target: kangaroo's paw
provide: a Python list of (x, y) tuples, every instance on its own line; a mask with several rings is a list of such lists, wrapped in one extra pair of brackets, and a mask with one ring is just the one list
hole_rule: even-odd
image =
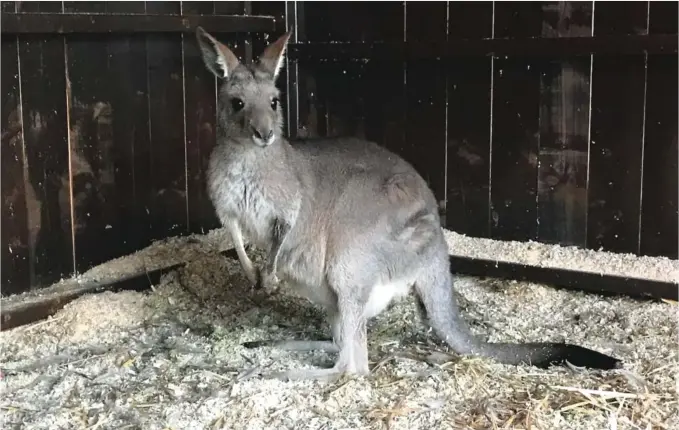
[(257, 288), (265, 291), (266, 293), (271, 294), (277, 292), (280, 286), (280, 281), (276, 275), (267, 271), (261, 270), (257, 270)]

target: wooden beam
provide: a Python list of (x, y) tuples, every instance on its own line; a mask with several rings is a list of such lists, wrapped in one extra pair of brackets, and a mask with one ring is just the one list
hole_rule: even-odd
[[(53, 315), (70, 302), (86, 294), (91, 294), (106, 291), (142, 291), (149, 290), (151, 286), (159, 282), (162, 275), (182, 267), (187, 263), (183, 262), (169, 265), (149, 271), (137, 268), (116, 278), (110, 278), (83, 282), (77, 279), (70, 279), (46, 288), (45, 288), (0, 299), (0, 330), (5, 330), (39, 321)], [(238, 258), (234, 248), (221, 253), (228, 258), (234, 259)]]
[(592, 54), (636, 55), (645, 53), (652, 54), (670, 54), (678, 52), (678, 38), (676, 34), (663, 35), (638, 35), (548, 38), (492, 39), (462, 39), (445, 42), (427, 41), (414, 41), (394, 43), (297, 43), (289, 45), (288, 54), (291, 59), (303, 61), (371, 60), (444, 60), (457, 57), (502, 56), (558, 57), (567, 56), (586, 56)]
[(101, 281), (78, 282), (77, 280), (68, 280), (50, 287), (2, 299), (0, 307), (0, 330), (5, 330), (39, 321), (53, 315), (70, 302), (86, 294), (91, 294), (106, 291), (142, 291), (150, 289), (152, 285), (159, 282), (161, 275), (178, 268), (183, 264), (177, 264), (149, 272), (131, 273), (120, 278)]
[(605, 295), (624, 295), (637, 298), (645, 298), (678, 300), (679, 284), (645, 279), (598, 274), (589, 272), (533, 266), (489, 260), (475, 259), (457, 256), (450, 256), (451, 269), (454, 273), (463, 275), (516, 280), (545, 284), (572, 290), (576, 290)]
[[(451, 270), (458, 275), (474, 276), (518, 280), (546, 284), (573, 290), (578, 290), (605, 295), (624, 295), (641, 298), (678, 300), (679, 285), (675, 283), (621, 277), (568, 270), (548, 268), (454, 256), (450, 256)], [(70, 280), (48, 288), (2, 299), (0, 305), (0, 330), (5, 330), (42, 320), (56, 313), (68, 303), (83, 295), (107, 291), (135, 290), (142, 291), (150, 289), (151, 285), (158, 283), (163, 274), (182, 267), (185, 263), (179, 263), (149, 271), (138, 271), (127, 274), (120, 278), (81, 283), (76, 280)], [(234, 260), (238, 258), (234, 249), (222, 251), (222, 255)]]
[(2, 13), (1, 34), (63, 34), (86, 33), (162, 33), (193, 32), (197, 26), (202, 26), (207, 32), (226, 33), (271, 32), (276, 30), (275, 20), (274, 16), (203, 15), (153, 15), (131, 14), (89, 14), (63, 13)]

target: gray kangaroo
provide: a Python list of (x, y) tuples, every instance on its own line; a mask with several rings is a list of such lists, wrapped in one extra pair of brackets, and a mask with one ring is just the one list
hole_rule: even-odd
[[(334, 367), (326, 369), (293, 369), (265, 376), (286, 380), (303, 379), (331, 380), (347, 374), (369, 375), (366, 322), (381, 313), (394, 301), (407, 295), (414, 288), (418, 302), (434, 332), (458, 354), (483, 356), (511, 365), (528, 364), (544, 368), (568, 360), (572, 365), (611, 370), (620, 366), (618, 359), (579, 346), (559, 343), (537, 343), (529, 344), (489, 343), (474, 336), (465, 322), (455, 301), (447, 247), (440, 224), (437, 202), (428, 185), (411, 165), (398, 156), (375, 143), (355, 138), (315, 138), (291, 143), (282, 136), (282, 111), (276, 82), (290, 35), (286, 33), (267, 47), (257, 61), (243, 65), (231, 50), (201, 28), (197, 28), (196, 35), (205, 66), (219, 79), (217, 144), (210, 156), (207, 187), (218, 217), (232, 237), (244, 273), (253, 285), (272, 291), (283, 281), (302, 296), (326, 309), (332, 330), (332, 341), (281, 340), (270, 343), (286, 350), (323, 349), (337, 354)], [(261, 270), (256, 268), (244, 249), (244, 236), (268, 255)], [(259, 347), (267, 342), (249, 342), (246, 347)]]

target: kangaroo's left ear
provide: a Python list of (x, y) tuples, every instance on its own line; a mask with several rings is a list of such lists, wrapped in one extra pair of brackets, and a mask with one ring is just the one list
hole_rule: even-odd
[(201, 27), (196, 28), (196, 35), (201, 54), (206, 67), (215, 75), (221, 79), (226, 79), (238, 65), (239, 61), (235, 54), (227, 47), (218, 41)]
[(272, 75), (273, 79), (277, 78), (283, 63), (284, 56), (288, 41), (291, 36), (292, 32), (288, 31), (280, 37), (274, 42), (267, 46), (263, 53), (259, 58), (260, 67), (265, 71)]

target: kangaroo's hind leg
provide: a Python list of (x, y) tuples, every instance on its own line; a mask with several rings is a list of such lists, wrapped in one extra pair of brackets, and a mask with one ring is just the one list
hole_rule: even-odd
[(248, 348), (271, 347), (286, 351), (304, 352), (317, 351), (321, 351), (329, 353), (339, 353), (339, 348), (333, 341), (328, 339), (306, 340), (276, 340), (270, 339), (268, 340), (263, 340), (247, 342), (241, 344), (245, 347)]
[[(350, 294), (338, 294), (338, 300), (337, 313), (331, 317), (333, 330), (334, 343), (338, 356), (333, 367), (324, 369), (294, 369), (270, 374), (263, 377), (268, 378), (286, 380), (315, 380), (330, 381), (335, 380), (346, 374), (363, 375), (369, 374), (369, 367), (367, 341), (367, 327), (364, 315), (364, 303)], [(309, 342), (307, 341), (286, 341), (291, 345), (296, 342)]]
[(339, 313), (335, 310), (329, 310), (328, 313), (333, 336), (329, 339), (325, 338), (306, 340), (280, 340), (270, 339), (247, 342), (241, 344), (247, 348), (272, 347), (287, 351), (304, 352), (317, 351), (321, 351), (334, 354), (339, 353)]

